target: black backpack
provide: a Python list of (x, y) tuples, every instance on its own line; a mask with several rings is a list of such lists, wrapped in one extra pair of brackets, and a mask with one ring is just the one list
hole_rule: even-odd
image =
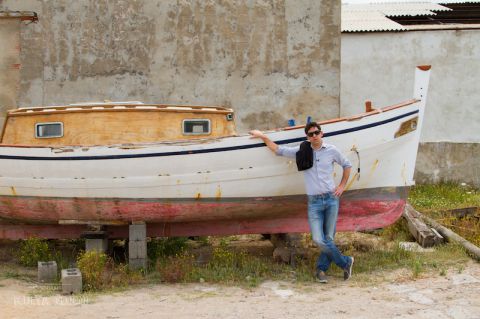
[(297, 150), (296, 157), (296, 162), (298, 170), (299, 171), (301, 171), (309, 169), (313, 166), (313, 150), (310, 143), (311, 142), (305, 141), (300, 144), (300, 148), (298, 152)]

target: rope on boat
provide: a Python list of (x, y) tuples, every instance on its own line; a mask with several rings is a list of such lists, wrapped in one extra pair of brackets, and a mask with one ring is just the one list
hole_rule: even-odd
[(360, 177), (360, 157), (359, 152), (356, 146), (354, 144), (351, 150), (355, 152), (357, 156), (358, 161), (357, 172), (357, 181), (359, 181)]

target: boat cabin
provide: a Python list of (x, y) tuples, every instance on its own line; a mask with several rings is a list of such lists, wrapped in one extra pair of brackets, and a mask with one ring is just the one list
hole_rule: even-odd
[(215, 138), (235, 135), (234, 113), (232, 109), (214, 106), (195, 106), (152, 104), (144, 104), (140, 102), (119, 102), (115, 103), (93, 103), (71, 104), (67, 106), (32, 107), (12, 110), (7, 113), (1, 139), (1, 145), (55, 146), (64, 145), (102, 145), (140, 143), (197, 139), (202, 138)]

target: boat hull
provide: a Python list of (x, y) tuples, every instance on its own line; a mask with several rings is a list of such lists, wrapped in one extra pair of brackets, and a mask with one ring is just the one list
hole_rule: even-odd
[[(294, 159), (273, 155), (262, 141), (246, 135), (219, 138), (116, 145), (43, 147), (0, 144), (0, 223), (0, 238), (24, 238), (31, 235), (50, 238), (76, 238), (89, 224), (108, 225), (110, 237), (128, 237), (127, 224), (138, 221), (146, 222), (149, 236), (217, 235), (255, 233), (306, 232), (308, 228), (305, 191), (302, 173), (297, 170)], [(367, 108), (368, 113), (321, 123), (324, 141), (334, 145), (352, 162), (352, 172), (342, 196), (337, 226), (337, 231), (354, 231), (381, 228), (391, 224), (401, 215), (405, 205), (408, 187), (414, 184), (413, 176), (424, 114), (430, 67), (417, 67), (413, 99), (396, 105), (380, 109)], [(305, 140), (304, 127), (299, 126), (266, 132), (270, 139), (280, 145), (295, 146)], [(336, 164), (333, 177), (338, 185), (342, 176), (342, 169)]]
[[(138, 221), (147, 222), (147, 231), (150, 236), (188, 236), (263, 233), (304, 232), (309, 231), (306, 199), (305, 195), (270, 197), (216, 199), (212, 198), (193, 200), (163, 199), (162, 200), (90, 198), (49, 198), (0, 196), (0, 213), (4, 218), (3, 222), (35, 224), (53, 224), (59, 222), (65, 224), (85, 223), (110, 225), (110, 237), (121, 237), (125, 229), (120, 225)], [(407, 187), (389, 187), (348, 191), (341, 197), (337, 231), (353, 231), (375, 229), (389, 225), (401, 216), (406, 202)], [(8, 235), (4, 232), (0, 231), (0, 237)]]

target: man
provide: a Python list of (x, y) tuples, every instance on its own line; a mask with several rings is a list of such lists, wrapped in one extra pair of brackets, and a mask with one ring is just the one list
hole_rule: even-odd
[[(339, 205), (339, 198), (343, 193), (350, 174), (351, 165), (347, 158), (341, 154), (335, 146), (322, 141), (323, 133), (319, 124), (315, 122), (309, 122), (305, 128), (309, 148), (302, 147), (302, 153), (305, 148), (309, 152), (313, 152), (313, 167), (304, 170), (304, 176), (306, 191), (308, 199), (308, 219), (313, 241), (322, 249), (316, 264), (316, 280), (322, 283), (328, 283), (326, 273), (332, 261), (344, 271), (344, 281), (351, 277), (354, 258), (342, 255), (333, 241), (335, 236)], [(269, 149), (279, 156), (293, 157), (302, 156), (299, 152), (301, 146), (291, 147), (277, 145), (259, 130), (250, 131), (252, 137), (262, 139)], [(344, 168), (340, 184), (335, 187), (333, 176), (333, 168), (335, 162)]]

